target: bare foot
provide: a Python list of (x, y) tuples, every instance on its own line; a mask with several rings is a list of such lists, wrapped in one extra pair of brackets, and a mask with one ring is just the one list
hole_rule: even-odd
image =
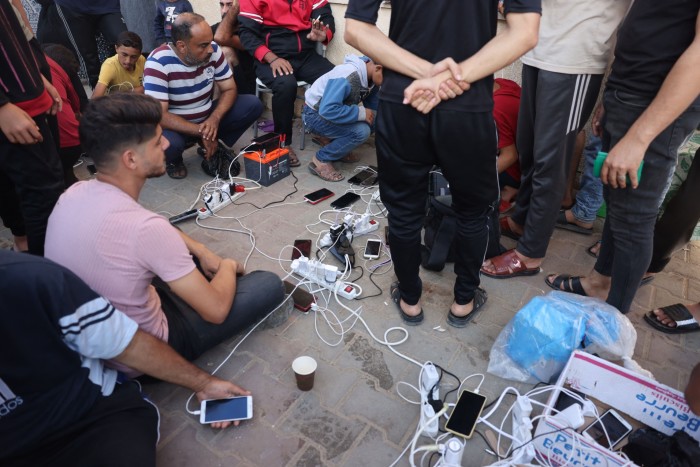
[(571, 210), (572, 209), (567, 209), (566, 211), (565, 209), (565, 214), (566, 220), (570, 223), (576, 224), (577, 225), (583, 228), (590, 229), (593, 227), (593, 223), (589, 223), (583, 222), (577, 219), (573, 214)]
[(404, 302), (402, 298), (400, 301), (400, 307), (403, 312), (407, 315), (414, 317), (414, 316), (418, 316), (421, 312), (422, 308), (420, 303), (418, 303), (414, 305), (409, 305)]

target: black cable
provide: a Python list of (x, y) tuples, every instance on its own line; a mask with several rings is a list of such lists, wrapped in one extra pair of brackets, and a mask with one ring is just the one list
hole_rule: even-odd
[(267, 204), (262, 207), (259, 207), (253, 203), (249, 202), (233, 203), (231, 204), (238, 205), (250, 205), (254, 207), (259, 210), (266, 208), (273, 205), (282, 203), (286, 201), (289, 197), (298, 192), (298, 189), (296, 185), (299, 179), (295, 176), (294, 172), (290, 171), (290, 175), (294, 178), (293, 186), (294, 190), (286, 195), (282, 200), (273, 201)]
[[(446, 393), (443, 397), (443, 403), (446, 403), (447, 396), (453, 392), (454, 392), (459, 388), (461, 384), (461, 380), (454, 374), (436, 364), (434, 365), (441, 370), (441, 372), (447, 373), (448, 375), (454, 377), (457, 382), (457, 386)], [(441, 378), (439, 379), (442, 379), (442, 375)]]
[[(380, 296), (384, 293), (381, 287), (374, 281), (372, 277), (374, 274), (374, 272), (370, 272), (368, 277), (370, 281), (375, 287), (375, 288), (380, 292), (375, 294), (361, 297), (359, 298), (354, 299), (357, 300), (362, 300), (375, 297)], [(362, 274), (361, 276), (350, 282), (355, 282), (360, 279), (364, 275)], [(357, 266), (360, 270), (364, 271), (364, 270), (361, 266)]]

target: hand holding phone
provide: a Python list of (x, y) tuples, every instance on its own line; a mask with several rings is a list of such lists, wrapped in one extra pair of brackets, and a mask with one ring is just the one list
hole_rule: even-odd
[(226, 399), (218, 399), (202, 400), (200, 410), (200, 423), (205, 424), (209, 424), (219, 422), (238, 421), (252, 418), (253, 411), (252, 400), (252, 396), (239, 396)]
[[(604, 163), (609, 153), (599, 152), (595, 160), (593, 170), (593, 175), (599, 179), (601, 175), (601, 170)], [(637, 183), (641, 182), (642, 170), (644, 165), (644, 161), (642, 160), (637, 171)], [(626, 184), (631, 184), (631, 181), (628, 174), (626, 177)]]

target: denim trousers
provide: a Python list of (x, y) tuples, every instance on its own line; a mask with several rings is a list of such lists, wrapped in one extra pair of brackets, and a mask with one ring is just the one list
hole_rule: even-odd
[(422, 291), (422, 282), (419, 275), (421, 260), (421, 236), (428, 198), (429, 175), (434, 165), (440, 167), (449, 184), (452, 196), (452, 206), (457, 218), (454, 298), (457, 304), (464, 305), (471, 301), (480, 282), (479, 271), (487, 250), (489, 235), (489, 215), (497, 205), (498, 193), (496, 161), (497, 155), (497, 134), (492, 112), (472, 112), (445, 110), (438, 107), (425, 115), (406, 105), (380, 100), (377, 116), (376, 144), (379, 173), (379, 187), (382, 201), (388, 210), (389, 240), (395, 273), (398, 279), (401, 298), (408, 305), (418, 304)]
[(370, 126), (367, 122), (361, 121), (345, 124), (338, 124), (325, 119), (317, 111), (304, 104), (302, 115), (307, 131), (332, 139), (331, 143), (321, 148), (316, 155), (319, 161), (324, 162), (332, 162), (337, 161), (348, 155), (351, 151), (363, 144), (370, 136)]
[[(238, 95), (233, 105), (221, 119), (218, 130), (217, 138), (223, 141), (229, 148), (234, 144), (261, 114), (263, 110), (263, 106), (260, 100), (254, 95)], [(195, 136), (164, 129), (163, 136), (169, 141), (170, 145), (165, 152), (167, 164), (181, 162), (183, 153), (188, 144), (193, 144), (201, 139), (197, 136)], [(215, 101), (212, 106), (212, 110), (216, 105)]]
[[(607, 299), (608, 303), (624, 313), (628, 312), (641, 281), (651, 261), (653, 244), (654, 227), (660, 206), (671, 179), (675, 167), (678, 149), (690, 135), (700, 121), (700, 105), (698, 100), (653, 140), (644, 155), (644, 164), (638, 188), (613, 189), (608, 186), (604, 186), (604, 195), (607, 206), (607, 215), (603, 230), (601, 249), (594, 269), (603, 276), (611, 277), (611, 288)], [(648, 106), (653, 99), (608, 88), (604, 95), (605, 116), (604, 121), (603, 150), (608, 151), (613, 148)]]
[(580, 188), (576, 196), (576, 201), (571, 210), (574, 217), (581, 222), (590, 223), (594, 222), (598, 211), (602, 205), (603, 201), (603, 186), (599, 177), (594, 176), (593, 171), (594, 163), (598, 154), (602, 147), (602, 141), (600, 137), (590, 134), (584, 152), (584, 168), (580, 182)]
[(188, 360), (192, 360), (227, 339), (232, 337), (264, 317), (283, 301), (285, 294), (284, 285), (277, 275), (268, 271), (254, 271), (237, 278), (234, 300), (230, 312), (222, 324), (215, 324), (205, 321), (195, 310), (172, 291), (165, 282), (156, 277), (152, 282), (161, 300), (161, 307), (167, 319), (169, 332), (168, 343), (181, 355)]

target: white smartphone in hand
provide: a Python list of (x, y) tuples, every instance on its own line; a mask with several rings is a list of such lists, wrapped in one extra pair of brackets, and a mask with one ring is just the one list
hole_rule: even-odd
[(201, 402), (200, 415), (200, 423), (204, 424), (208, 424), (216, 422), (243, 420), (251, 419), (253, 413), (252, 396), (240, 396), (227, 399), (204, 400)]

